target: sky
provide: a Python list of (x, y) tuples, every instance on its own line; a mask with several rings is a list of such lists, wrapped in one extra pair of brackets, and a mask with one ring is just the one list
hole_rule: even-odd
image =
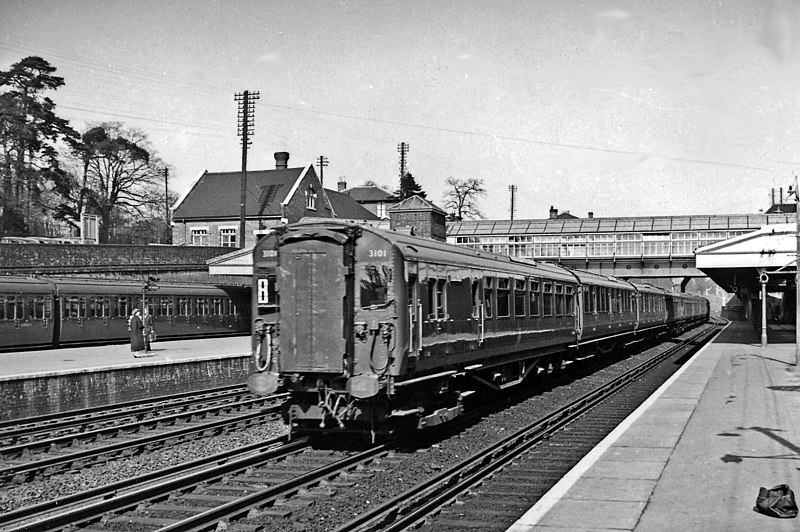
[(371, 180), (393, 192), (399, 184), (399, 143), (408, 143), (407, 168), (435, 204), (442, 205), (447, 177), (482, 179), (488, 194), (478, 204), (487, 219), (509, 219), (512, 185), (517, 185), (515, 219), (547, 218), (550, 206), (580, 217), (641, 216), (754, 213), (769, 207), (771, 190), (787, 189), (800, 171), (800, 0), (537, 0), (305, 1), (1, 0), (0, 13), (0, 71), (29, 55), (39, 55), (55, 66), (66, 85), (48, 94), (57, 103), (56, 112), (80, 132), (95, 122), (117, 121), (145, 132), (170, 171), (170, 188), (181, 196), (202, 172), (238, 171), (242, 165), (235, 93), (258, 91), (248, 170), (274, 169), (274, 151), (290, 152), (289, 167), (306, 166), (325, 155), (324, 186), (334, 189), (341, 178), (351, 187)]

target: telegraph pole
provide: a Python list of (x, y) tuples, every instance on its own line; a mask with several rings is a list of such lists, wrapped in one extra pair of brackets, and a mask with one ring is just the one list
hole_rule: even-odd
[(250, 136), (254, 135), (254, 112), (255, 102), (260, 96), (259, 92), (246, 91), (235, 94), (235, 99), (238, 103), (238, 122), (237, 135), (242, 137), (241, 143), (242, 147), (242, 163), (241, 186), (240, 211), (239, 248), (244, 248), (245, 244), (246, 195), (247, 171), (247, 152), (251, 143)]
[(320, 184), (323, 184), (323, 168), (328, 166), (328, 159), (326, 156), (320, 155), (317, 160), (317, 164), (319, 168), (319, 176)]
[(165, 238), (165, 243), (171, 243), (172, 241), (171, 237), (170, 220), (170, 216), (168, 186), (168, 168), (164, 166), (165, 192), (165, 221), (166, 225)]
[(410, 147), (408, 143), (403, 142), (398, 145), (397, 150), (400, 154), (400, 179), (402, 180), (406, 173), (406, 155), (410, 149)]
[(509, 185), (508, 190), (509, 188), (510, 194), (510, 220), (513, 221), (515, 217), (516, 205), (516, 195), (517, 185)]

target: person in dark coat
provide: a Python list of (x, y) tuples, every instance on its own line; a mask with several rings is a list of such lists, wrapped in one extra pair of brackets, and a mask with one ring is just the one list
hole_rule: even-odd
[(128, 329), (130, 333), (131, 343), (131, 350), (133, 353), (134, 357), (139, 357), (145, 348), (143, 333), (143, 326), (139, 310), (135, 309), (129, 319), (128, 325)]
[(151, 334), (154, 332), (153, 327), (153, 317), (145, 307), (142, 321), (143, 327), (143, 336), (145, 349), (146, 353), (151, 351)]

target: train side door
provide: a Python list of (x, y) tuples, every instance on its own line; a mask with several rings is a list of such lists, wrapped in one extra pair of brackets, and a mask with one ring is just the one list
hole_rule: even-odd
[(422, 346), (422, 308), (419, 296), (419, 287), (417, 275), (409, 276), (408, 283), (408, 304), (409, 340), (409, 354), (416, 355), (420, 350)]
[(576, 341), (581, 341), (582, 337), (584, 318), (584, 314), (583, 293), (584, 287), (580, 286), (576, 286), (576, 293), (574, 299), (575, 326), (576, 332)]

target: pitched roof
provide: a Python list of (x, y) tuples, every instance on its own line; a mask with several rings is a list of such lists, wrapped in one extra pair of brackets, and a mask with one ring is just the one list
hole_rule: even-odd
[(414, 195), (388, 208), (387, 211), (410, 210), (416, 210), (433, 211), (444, 215), (448, 214), (446, 212), (431, 202), (420, 196)]
[(377, 186), (361, 186), (359, 187), (354, 187), (344, 190), (343, 193), (347, 194), (358, 202), (362, 203), (367, 202), (392, 201), (396, 201), (395, 195)]
[[(205, 172), (197, 180), (192, 187), (174, 207), (173, 219), (185, 219), (189, 218), (207, 219), (236, 217), (240, 215), (241, 188), (241, 172)], [(264, 204), (262, 216), (281, 216), (281, 205), (295, 184), (308, 170), (313, 171), (313, 167), (306, 167), (271, 170), (247, 171), (246, 213), (249, 216), (256, 216)]]
[(336, 218), (363, 220), (377, 220), (380, 218), (359, 204), (355, 199), (347, 194), (325, 189), (326, 194), (330, 203)]

